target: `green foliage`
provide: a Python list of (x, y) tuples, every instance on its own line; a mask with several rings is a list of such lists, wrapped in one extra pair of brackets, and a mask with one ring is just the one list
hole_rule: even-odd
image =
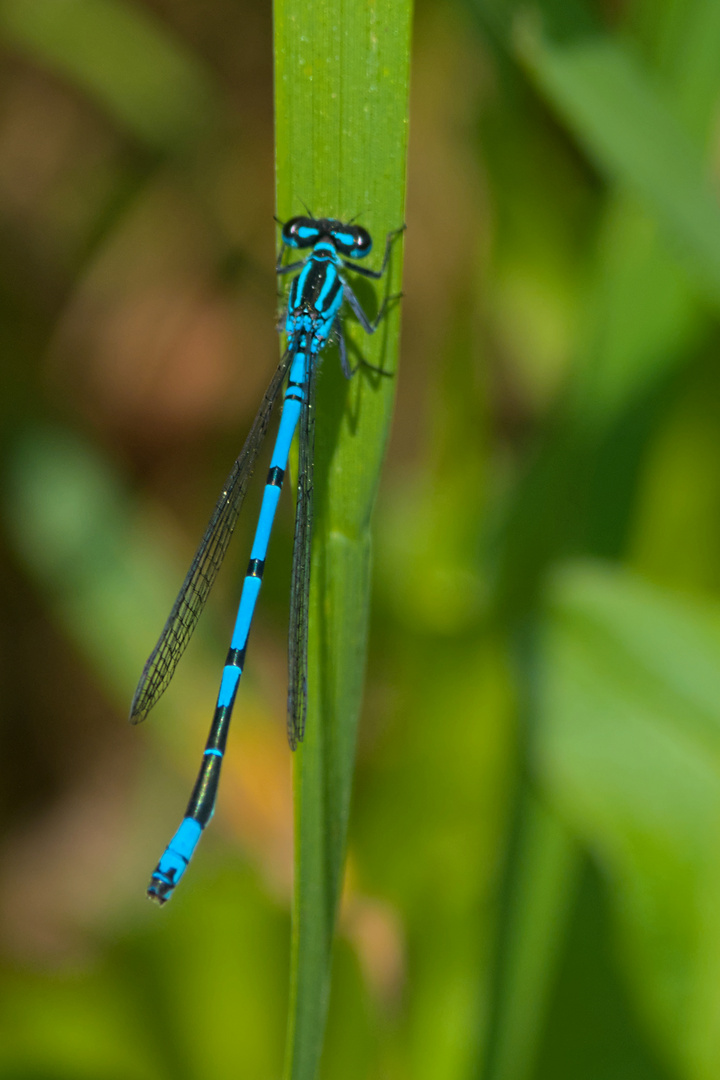
[(720, 691), (717, 658), (720, 641), (720, 608), (676, 597), (619, 571), (583, 564), (566, 566), (550, 584), (548, 617), (543, 648), (544, 681), (540, 693), (539, 753), (541, 774), (568, 824), (597, 857), (614, 883), (620, 934), (627, 943), (626, 961), (641, 1009), (659, 1035), (662, 1052), (688, 1075), (711, 1075), (718, 1063), (715, 1023), (713, 942), (719, 880), (714, 854), (720, 808)]
[[(403, 221), (410, 8), (404, 3), (276, 3), (274, 73), (269, 8), (244, 0), (171, 5), (163, 0), (32, 0), (0, 4), (0, 228), (3, 472), (4, 848), (0, 892), (0, 1080), (235, 1077), (468, 1080), (709, 1080), (718, 1074), (720, 727), (720, 370), (717, 363), (720, 227), (715, 189), (720, 17), (711, 0), (466, 0), (419, 7), (413, 34), (409, 231), (394, 247), (387, 283), (357, 285), (368, 311), (402, 288), (405, 296), (372, 339), (349, 317), (351, 353), (394, 374), (362, 369), (347, 383), (331, 347), (319, 377), (310, 703), (306, 742), (294, 757), (295, 865), (291, 865), (291, 763), (284, 736), (285, 628), (293, 513), (281, 507), (228, 754), (217, 817), (176, 897), (161, 914), (144, 902), (143, 888), (192, 783), (253, 521), (250, 505), (225, 576), (157, 716), (140, 731), (124, 724), (132, 688), (277, 357), (273, 212), (355, 216), (374, 233), (378, 266), (385, 234)], [(397, 393), (393, 433), (369, 533)], [(406, 355), (396, 367), (399, 323)]]

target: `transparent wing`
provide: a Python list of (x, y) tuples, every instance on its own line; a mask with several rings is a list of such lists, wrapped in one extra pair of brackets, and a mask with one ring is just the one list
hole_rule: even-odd
[(287, 722), (290, 747), (294, 750), (304, 735), (307, 707), (308, 629), (310, 574), (313, 511), (314, 438), (315, 432), (315, 389), (316, 369), (311, 359), (307, 382), (307, 397), (300, 420), (297, 498), (290, 603), (290, 622), (288, 660), (288, 707)]
[(284, 355), (269, 385), (242, 450), (227, 479), (191, 565), (161, 635), (144, 668), (131, 705), (130, 719), (134, 724), (143, 721), (166, 689), (194, 630), (221, 565), (238, 518), (261, 445), (268, 426), (273, 406), (292, 358), (289, 348)]

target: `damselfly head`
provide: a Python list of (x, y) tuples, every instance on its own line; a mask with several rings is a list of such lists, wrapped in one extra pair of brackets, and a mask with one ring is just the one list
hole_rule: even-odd
[(369, 254), (372, 248), (372, 240), (369, 233), (362, 227), (343, 223), (335, 219), (316, 219), (304, 216), (298, 216), (287, 221), (282, 227), (282, 238), (285, 245), (295, 248), (307, 248), (313, 246), (323, 239), (329, 239), (340, 254), (352, 258), (359, 259)]

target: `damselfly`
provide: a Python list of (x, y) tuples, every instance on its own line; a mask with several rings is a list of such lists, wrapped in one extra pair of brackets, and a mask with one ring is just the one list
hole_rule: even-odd
[[(168, 900), (187, 866), (204, 829), (214, 813), (221, 767), (237, 688), (245, 663), (246, 647), (259, 591), (272, 527), (295, 430), (299, 426), (299, 461), (290, 607), (288, 709), (288, 737), (292, 750), (303, 737), (307, 705), (307, 641), (313, 499), (313, 477), (316, 377), (321, 350), (335, 334), (343, 372), (348, 379), (355, 373), (349, 363), (340, 312), (345, 299), (366, 332), (372, 334), (382, 320), (389, 298), (384, 300), (375, 319), (370, 321), (342, 272), (348, 269), (371, 279), (381, 279), (386, 270), (393, 241), (403, 228), (388, 233), (382, 266), (378, 272), (348, 261), (365, 258), (373, 248), (370, 234), (358, 225), (308, 216), (293, 218), (282, 225), (282, 242), (275, 269), (280, 275), (298, 271), (290, 286), (285, 319), (286, 349), (267, 390), (246, 442), (228, 477), (195, 556), (160, 637), (145, 666), (131, 705), (131, 722), (142, 721), (166, 689), (199, 618), (230, 541), (276, 398), (288, 375), (282, 411), (230, 648), (226, 660), (202, 764), (183, 820), (154, 870), (147, 894), (161, 904)], [(283, 266), (285, 248), (313, 250), (301, 260)]]

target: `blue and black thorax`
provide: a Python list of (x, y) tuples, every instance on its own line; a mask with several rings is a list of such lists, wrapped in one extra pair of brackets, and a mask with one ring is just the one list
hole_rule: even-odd
[(289, 293), (285, 329), (291, 339), (297, 335), (311, 335), (307, 342), (295, 342), (298, 347), (305, 347), (315, 354), (324, 346), (331, 332), (343, 301), (345, 284), (341, 272), (344, 265), (342, 256), (354, 259), (365, 257), (373, 247), (369, 233), (361, 227), (344, 224), (334, 219), (314, 219), (307, 217), (296, 217), (287, 222), (282, 229), (282, 245), (300, 249), (312, 247), (312, 253), (303, 261), (299, 274), (293, 280)]

